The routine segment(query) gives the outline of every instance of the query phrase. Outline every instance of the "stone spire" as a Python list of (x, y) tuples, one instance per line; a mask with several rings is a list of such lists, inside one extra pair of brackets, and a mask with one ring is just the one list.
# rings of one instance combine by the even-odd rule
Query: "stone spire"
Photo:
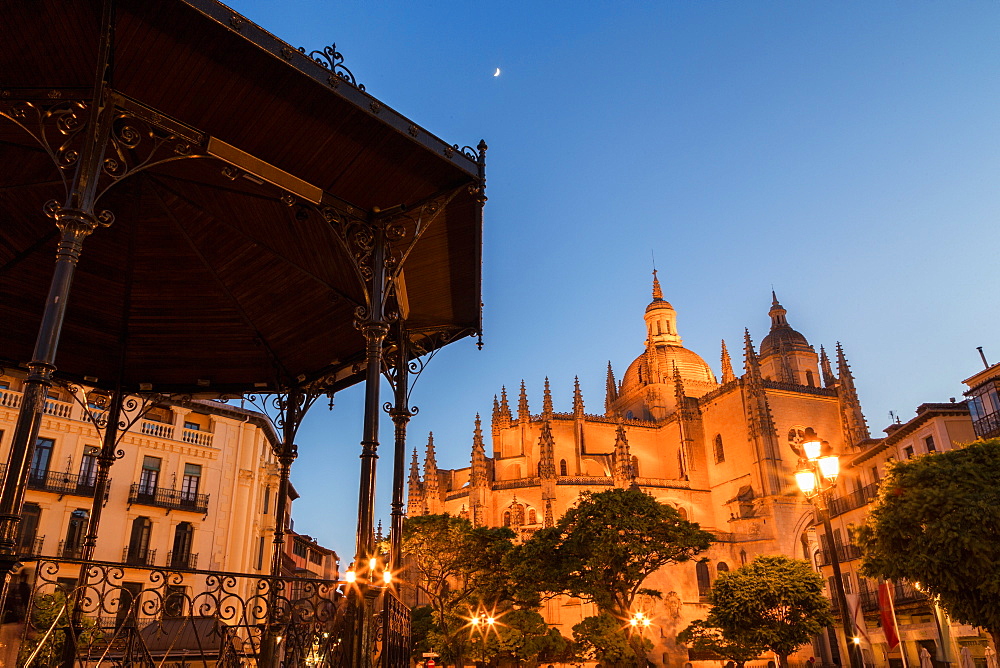
[(471, 467), (470, 484), (475, 487), (487, 484), (487, 467), (485, 449), (482, 432), (480, 415), (476, 413), (475, 425), (471, 458)]
[(527, 424), (530, 420), (530, 415), (527, 394), (525, 384), (522, 378), (520, 389), (520, 393), (518, 407), (518, 420), (523, 424)]
[(512, 415), (508, 400), (505, 386), (502, 386), (499, 409), (499, 416), (501, 420), (501, 426), (508, 426), (512, 420)]
[(678, 367), (676, 363), (673, 363), (672, 367), (672, 371), (675, 399), (675, 404), (679, 412), (685, 412), (686, 402), (686, 393), (682, 378)]
[(657, 276), (657, 270), (653, 269), (652, 297), (653, 301), (664, 301), (662, 290)]
[(624, 427), (619, 419), (616, 431), (616, 437), (614, 447), (612, 476), (615, 486), (621, 488), (628, 488), (634, 478), (634, 473), (630, 451)]
[(556, 478), (556, 468), (554, 458), (554, 441), (551, 430), (550, 421), (547, 419), (543, 419), (539, 441), (539, 452), (538, 475), (544, 479)]
[(495, 425), (498, 423), (500, 415), (500, 408), (498, 399), (497, 395), (494, 395), (493, 403), (493, 407), (491, 420), (491, 424)]
[(722, 382), (723, 385), (733, 381), (735, 377), (730, 356), (727, 349), (725, 341), (722, 339), (721, 354)]
[(435, 513), (440, 500), (438, 470), (436, 465), (435, 452), (433, 437), (433, 433), (430, 431), (426, 448), (424, 464), (424, 482), (425, 500), (428, 508), (431, 513)]
[(422, 513), (423, 509), (423, 493), (420, 476), (417, 450), (414, 446), (413, 451), (409, 474), (408, 485), (407, 515), (412, 517)]
[(754, 462), (759, 468), (761, 490), (764, 497), (782, 493), (781, 461), (776, 430), (763, 384), (759, 362), (748, 330), (745, 330), (745, 407), (751, 440), (754, 447)]
[(542, 415), (550, 417), (553, 413), (553, 406), (549, 380), (546, 375), (544, 383)]
[(836, 345), (837, 352), (838, 372), (837, 392), (840, 404), (845, 440), (849, 445), (854, 446), (866, 439), (870, 438), (868, 427), (864, 416), (862, 412), (853, 377), (841, 345), (838, 341)]
[(828, 388), (836, 386), (836, 379), (832, 371), (831, 364), (823, 345), (820, 348), (820, 361), (824, 387)]
[(613, 415), (614, 411), (613, 407), (618, 398), (618, 390), (612, 367), (610, 360), (608, 363), (606, 387), (605, 412), (608, 416)]
[(544, 528), (550, 528), (554, 526), (554, 519), (552, 507), (552, 503), (551, 499), (546, 499), (545, 502), (543, 525)]
[(575, 417), (582, 417), (584, 414), (584, 404), (578, 376), (575, 376), (574, 381), (573, 406), (573, 413)]

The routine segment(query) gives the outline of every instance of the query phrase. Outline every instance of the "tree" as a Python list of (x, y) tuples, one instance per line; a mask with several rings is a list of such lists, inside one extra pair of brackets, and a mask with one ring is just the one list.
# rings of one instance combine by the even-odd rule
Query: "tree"
[(495, 631), (487, 640), (487, 655), (511, 659), (517, 662), (532, 661), (542, 655), (558, 655), (564, 651), (568, 642), (554, 629), (549, 629), (544, 619), (539, 613), (532, 610), (512, 609), (501, 616)]
[(653, 648), (652, 642), (641, 636), (630, 637), (626, 634), (625, 627), (619, 619), (605, 611), (598, 615), (585, 618), (572, 628), (574, 638), (581, 659), (595, 661), (605, 666), (636, 665), (638, 660), (646, 661), (646, 652)]
[(746, 662), (756, 659), (764, 651), (765, 647), (740, 633), (740, 629), (724, 630), (715, 625), (710, 612), (709, 620), (696, 620), (678, 634), (677, 641), (699, 652), (710, 652), (724, 659), (732, 661), (737, 668), (743, 668)]
[(714, 583), (710, 598), (713, 605), (708, 623), (722, 630), (723, 635), (743, 644), (761, 646), (778, 654), (781, 668), (787, 668), (787, 656), (833, 622), (829, 602), (823, 592), (823, 579), (811, 569), (807, 562), (782, 556), (760, 556), (750, 563), (732, 572), (720, 574)]
[(444, 656), (460, 657), (467, 640), (462, 634), (468, 612), (477, 605), (494, 606), (498, 600), (509, 597), (507, 578), (502, 567), (504, 555), (513, 548), (514, 533), (509, 528), (473, 528), (468, 520), (443, 514), (412, 517), (405, 522), (402, 540), (404, 553), (415, 572), (411, 577), (411, 583), (426, 595), (432, 608), (434, 629), (427, 633), (427, 641)]
[(636, 597), (641, 594), (659, 597), (662, 592), (642, 587), (648, 576), (667, 564), (684, 562), (709, 547), (713, 537), (696, 524), (683, 519), (675, 509), (640, 491), (615, 489), (597, 493), (583, 492), (576, 506), (566, 512), (552, 529), (538, 531), (531, 539), (510, 554), (507, 561), (512, 573), (511, 578), (523, 588), (519, 593), (523, 600), (531, 587), (546, 595), (565, 593), (596, 604), (600, 609), (620, 618), (627, 618)]
[(866, 521), (855, 533), (855, 540), (863, 552), (862, 573), (867, 576), (918, 583), (957, 621), (988, 629), (996, 644), (1000, 639), (1000, 501), (1000, 438), (970, 444), (964, 448), (893, 463), (881, 484), (879, 496)]

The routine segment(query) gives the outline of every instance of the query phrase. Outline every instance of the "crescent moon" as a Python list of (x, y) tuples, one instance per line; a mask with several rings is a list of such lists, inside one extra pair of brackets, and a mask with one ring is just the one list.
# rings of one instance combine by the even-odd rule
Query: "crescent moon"
[(500, 76), (501, 72), (500, 68), (498, 67), (497, 67), (495, 72), (492, 76), (496, 77)]

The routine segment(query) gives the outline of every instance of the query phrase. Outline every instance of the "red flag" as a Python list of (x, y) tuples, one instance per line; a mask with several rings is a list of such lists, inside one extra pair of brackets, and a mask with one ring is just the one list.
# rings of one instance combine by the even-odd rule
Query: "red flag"
[(888, 582), (881, 582), (878, 591), (880, 614), (881, 622), (884, 634), (890, 650), (899, 644), (892, 598), (892, 590)]

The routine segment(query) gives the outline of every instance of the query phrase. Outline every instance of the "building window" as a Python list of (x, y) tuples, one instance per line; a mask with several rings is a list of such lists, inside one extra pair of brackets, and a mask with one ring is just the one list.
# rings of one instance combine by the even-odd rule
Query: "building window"
[(708, 563), (704, 561), (701, 561), (696, 564), (696, 571), (698, 590), (700, 600), (707, 600), (711, 587)]
[(309, 556), (309, 560), (310, 562), (318, 565), (322, 565), (323, 561), (322, 554), (318, 552), (314, 551), (310, 551)]
[(745, 566), (747, 562), (747, 554), (745, 550), (741, 548), (740, 555), (741, 566)]
[(186, 591), (186, 587), (182, 585), (167, 585), (165, 591), (165, 596), (163, 606), (163, 616), (166, 618), (179, 618), (184, 616), (185, 606), (187, 596)]
[(806, 378), (806, 384), (811, 387), (815, 386), (814, 376), (811, 370), (806, 370), (805, 374)]
[(904, 448), (904, 455), (905, 459), (912, 459), (914, 455), (914, 450), (913, 446), (908, 446)]
[(562, 476), (566, 476), (568, 475), (567, 470), (568, 470), (567, 465), (567, 463), (565, 459), (561, 459), (563, 460), (560, 460), (560, 475)]
[(927, 452), (935, 452), (936, 448), (933, 436), (929, 436), (924, 439), (925, 446)]
[(688, 519), (688, 514), (685, 508), (683, 507), (678, 507), (677, 510), (679, 516), (681, 520), (687, 521)]
[(21, 519), (18, 529), (18, 553), (32, 555), (38, 552), (35, 548), (36, 535), (40, 520), (41, 510), (40, 506), (35, 503), (25, 503), (22, 508)]
[(308, 552), (306, 545), (298, 541), (294, 541), (292, 550), (293, 554), (304, 559), (307, 558)]
[(64, 558), (81, 558), (84, 539), (87, 533), (87, 529), (89, 524), (89, 514), (88, 510), (78, 509), (72, 512), (62, 552)]
[(266, 539), (263, 535), (259, 539), (257, 559), (256, 562), (256, 569), (260, 571), (263, 567), (263, 563), (265, 550), (265, 545)]
[(87, 487), (93, 487), (96, 485), (97, 465), (97, 459), (100, 449), (94, 446), (85, 446), (81, 462), (79, 478), (79, 485)]
[(633, 477), (639, 477), (639, 461), (637, 456), (632, 456), (631, 460), (632, 474)]
[(138, 494), (148, 497), (154, 497), (158, 484), (158, 478), (162, 459), (144, 455), (138, 490)]
[(149, 547), (151, 528), (151, 520), (147, 517), (137, 517), (132, 524), (130, 540), (127, 550), (126, 562), (131, 564), (144, 565), (150, 565), (149, 554)]
[(270, 486), (266, 486), (264, 490), (263, 503), (263, 514), (265, 515), (269, 514), (270, 508), (270, 497), (271, 493)]
[(191, 524), (185, 521), (180, 523), (176, 526), (171, 554), (170, 565), (175, 568), (190, 568), (193, 533), (193, 528)]
[(201, 425), (195, 422), (185, 421), (184, 424), (184, 429), (189, 430), (201, 431)]
[(505, 511), (503, 514), (503, 526), (507, 527), (511, 526), (511, 515), (510, 511)]
[(196, 502), (199, 488), (202, 468), (201, 465), (187, 463), (184, 468), (184, 475), (182, 480), (181, 497), (181, 503), (193, 504)]
[(873, 466), (871, 469), (872, 480), (876, 484), (880, 482), (880, 478), (879, 471), (877, 466)]
[(528, 524), (533, 525), (537, 523), (537, 514), (535, 509), (530, 509), (528, 512)]
[(30, 476), (34, 481), (44, 482), (51, 462), (54, 440), (47, 438), (38, 438), (34, 449), (30, 471)]
[(720, 434), (716, 434), (714, 441), (714, 457), (716, 463), (721, 463), (725, 461), (725, 455), (724, 451), (723, 440)]
[(726, 573), (730, 571), (728, 564), (724, 562), (719, 562), (716, 569), (717, 573)]
[(134, 625), (138, 612), (142, 590), (142, 583), (132, 582), (123, 582), (119, 594), (119, 603), (116, 615), (116, 626), (130, 625)]

